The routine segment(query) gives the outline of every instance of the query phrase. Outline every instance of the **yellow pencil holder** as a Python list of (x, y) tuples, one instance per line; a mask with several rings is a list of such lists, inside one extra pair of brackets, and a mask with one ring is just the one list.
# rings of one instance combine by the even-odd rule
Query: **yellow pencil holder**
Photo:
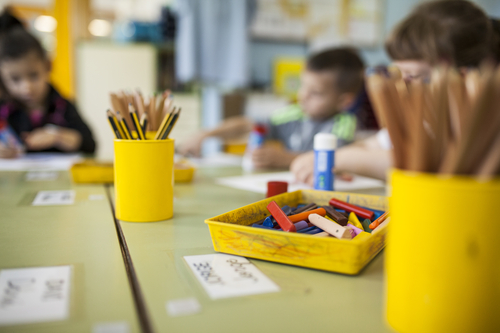
[(498, 236), (498, 227), (500, 215), (500, 178), (482, 183), (470, 177), (447, 177), (394, 170), (391, 176), (392, 194), (389, 202), (390, 220), (386, 256), (387, 296), (386, 301), (387, 318), (390, 325), (399, 332), (437, 333), (450, 332), (500, 332), (500, 240)]
[(116, 205), (116, 219), (133, 222), (149, 222), (170, 219), (173, 215), (173, 188), (174, 140), (169, 139), (165, 140), (115, 140), (114, 144), (115, 154), (114, 180)]

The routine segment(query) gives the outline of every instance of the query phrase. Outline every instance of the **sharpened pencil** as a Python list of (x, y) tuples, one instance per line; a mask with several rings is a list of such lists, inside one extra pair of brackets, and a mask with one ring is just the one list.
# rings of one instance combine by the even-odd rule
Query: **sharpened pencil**
[(182, 108), (178, 108), (177, 114), (173, 115), (172, 119), (168, 125), (168, 126), (161, 138), (163, 141), (163, 139), (167, 139), (169, 135), (173, 129), (180, 115), (181, 109)]
[(129, 104), (129, 112), (133, 122), (133, 124), (137, 134), (137, 139), (140, 140), (145, 140), (145, 136), (143, 132), (142, 128), (139, 121), (137, 113), (132, 104)]
[(116, 115), (123, 132), (124, 132), (125, 138), (130, 140), (133, 139), (129, 128), (126, 122), (119, 112), (117, 112)]
[(114, 134), (117, 139), (122, 139), (120, 132), (118, 129), (117, 124), (111, 111), (109, 110), (107, 110), (106, 115), (107, 113), (108, 120)]

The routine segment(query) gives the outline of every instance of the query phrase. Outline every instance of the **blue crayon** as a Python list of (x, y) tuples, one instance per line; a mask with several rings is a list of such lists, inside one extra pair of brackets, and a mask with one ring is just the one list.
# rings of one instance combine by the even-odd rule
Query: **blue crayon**
[(289, 215), (292, 211), (293, 209), (287, 205), (286, 205), (281, 208), (283, 212), (287, 215)]
[(310, 231), (318, 227), (315, 226), (313, 226), (297, 231), (299, 233), (307, 233), (305, 232)]
[(273, 228), (276, 224), (276, 222), (275, 222), (273, 217), (271, 216), (267, 216), (269, 217), (266, 217), (262, 224), (264, 226), (269, 228)]
[(275, 230), (275, 229), (268, 227), (266, 227), (266, 226), (255, 223), (251, 225), (253, 226), (251, 227), (266, 229), (271, 230)]
[(317, 229), (311, 230), (305, 233), (306, 234), (316, 234), (322, 232), (323, 232), (323, 230), (319, 228), (315, 228)]

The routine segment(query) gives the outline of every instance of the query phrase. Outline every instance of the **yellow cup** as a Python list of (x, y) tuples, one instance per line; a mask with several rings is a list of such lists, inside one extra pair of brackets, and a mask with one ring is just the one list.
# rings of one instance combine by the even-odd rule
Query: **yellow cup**
[(170, 219), (173, 215), (173, 186), (174, 140), (169, 139), (165, 140), (115, 140), (114, 144), (115, 154), (114, 181), (116, 205), (116, 219), (133, 222), (149, 222)]
[(392, 193), (389, 203), (391, 217), (386, 254), (387, 319), (390, 325), (399, 332), (437, 333), (450, 332), (500, 332), (500, 245), (498, 221), (500, 217), (500, 178), (483, 183), (469, 177), (443, 177), (427, 174), (413, 173), (395, 170), (391, 176)]

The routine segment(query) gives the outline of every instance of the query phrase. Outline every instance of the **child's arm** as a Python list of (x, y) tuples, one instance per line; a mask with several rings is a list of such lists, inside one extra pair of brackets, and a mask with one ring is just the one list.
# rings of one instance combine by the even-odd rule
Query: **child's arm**
[[(364, 140), (338, 149), (335, 154), (335, 172), (346, 172), (353, 173), (369, 177), (385, 180), (387, 171), (392, 165), (392, 158), (391, 151), (382, 148), (376, 136), (373, 136)], [(314, 164), (314, 152), (307, 152), (297, 157), (291, 164), (290, 169), (295, 176), (297, 180), (311, 185), (313, 184)]]
[(201, 146), (204, 140), (211, 137), (216, 137), (225, 140), (239, 137), (250, 132), (253, 125), (252, 121), (244, 117), (232, 117), (222, 122), (219, 126), (214, 129), (200, 132), (184, 142), (178, 147), (178, 152), (183, 155), (187, 155), (200, 156)]
[(24, 135), (24, 140), (27, 147), (31, 150), (43, 150), (51, 148), (58, 148), (59, 150), (68, 152), (73, 151), (77, 151), (81, 145), (82, 137), (79, 132), (73, 129), (53, 126), (44, 126), (46, 127), (39, 128), (31, 132)]
[(252, 153), (252, 159), (253, 165), (257, 168), (289, 168), (292, 162), (301, 153), (295, 153), (273, 145), (263, 145), (265, 146), (255, 149)]
[(5, 143), (0, 142), (0, 158), (15, 158), (19, 156), (21, 152), (20, 151), (19, 149), (15, 147), (11, 147), (4, 144)]

